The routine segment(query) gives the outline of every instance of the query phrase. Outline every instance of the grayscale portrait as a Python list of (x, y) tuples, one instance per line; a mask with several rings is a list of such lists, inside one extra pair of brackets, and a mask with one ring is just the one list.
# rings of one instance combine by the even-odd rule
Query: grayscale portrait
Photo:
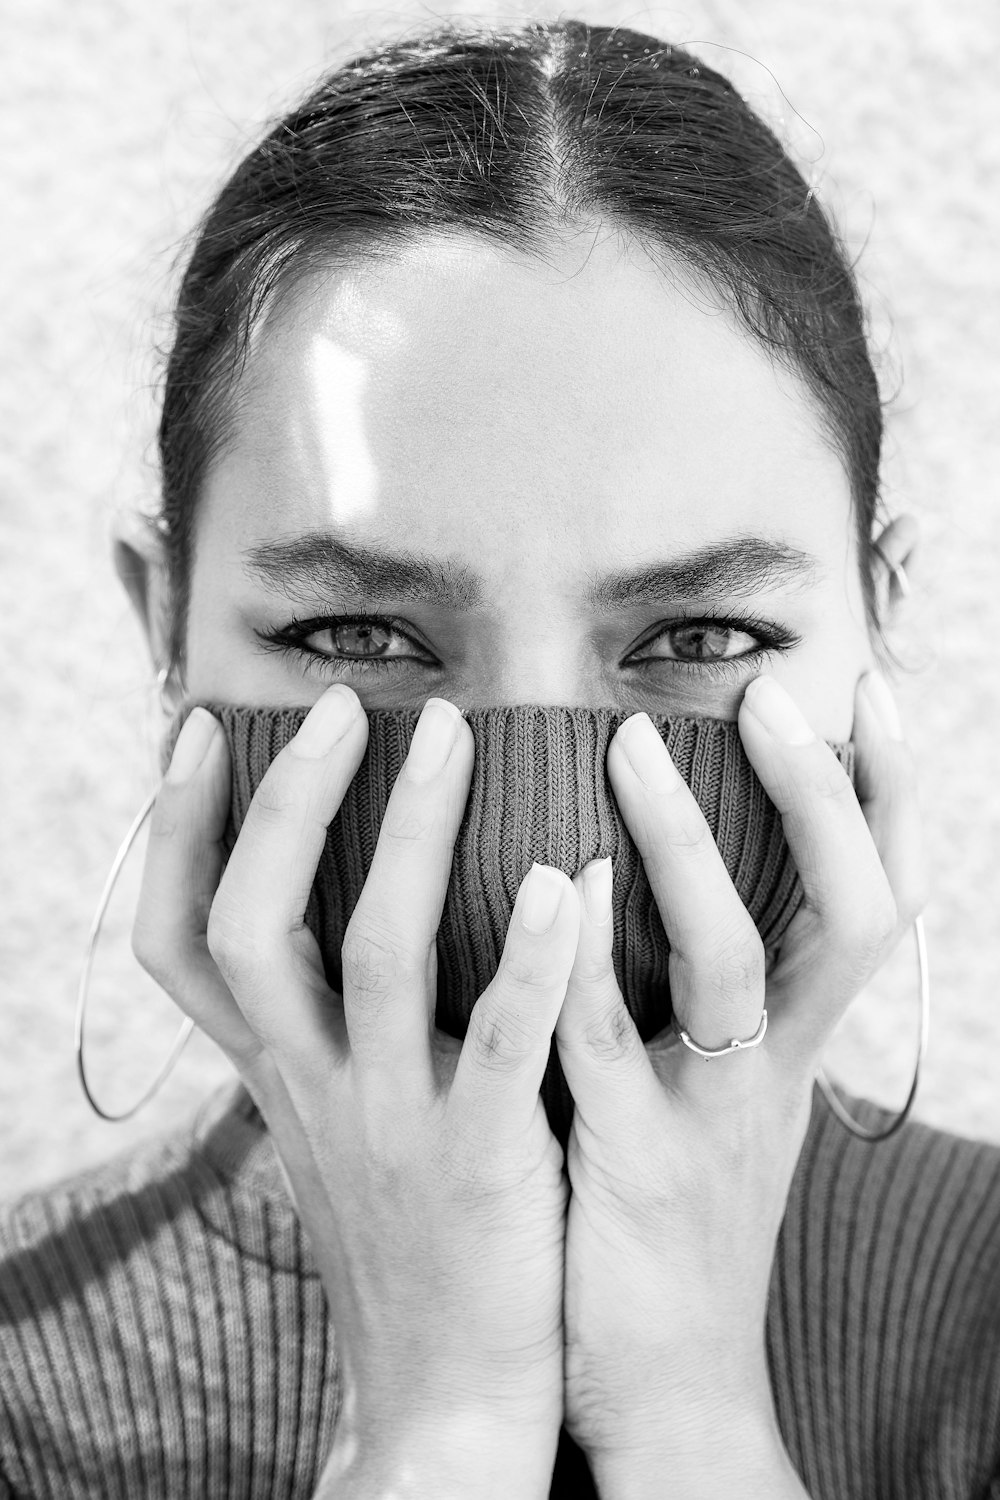
[(5, 62), (2, 547), (4, 703), (0, 1109), (0, 1500), (986, 1500), (1000, 1496), (1000, 804), (997, 782), (1000, 497), (997, 116), (1000, 14), (992, 0), (847, 0), (834, 7), (696, 0), (686, 7), (448, 7), (42, 1), (0, 18)]

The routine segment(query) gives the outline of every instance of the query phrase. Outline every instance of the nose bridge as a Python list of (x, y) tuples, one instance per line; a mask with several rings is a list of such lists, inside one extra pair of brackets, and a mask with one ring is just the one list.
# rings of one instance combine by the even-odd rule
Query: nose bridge
[(506, 523), (493, 538), (494, 548), (486, 574), (488, 603), (475, 628), (474, 666), (470, 658), (464, 696), (469, 706), (559, 705), (589, 707), (608, 705), (608, 664), (597, 638), (587, 598), (588, 580), (594, 562), (581, 543), (578, 512), (567, 496), (549, 492), (543, 505), (536, 495), (520, 495), (504, 508)]
[(509, 603), (483, 637), (467, 701), (470, 706), (481, 707), (526, 704), (600, 707), (607, 702), (604, 668), (584, 620), (550, 593), (546, 596), (536, 589), (532, 598)]

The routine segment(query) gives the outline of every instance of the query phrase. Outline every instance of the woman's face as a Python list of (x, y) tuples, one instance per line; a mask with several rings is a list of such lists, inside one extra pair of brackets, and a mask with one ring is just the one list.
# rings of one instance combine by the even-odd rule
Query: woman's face
[(350, 683), (367, 707), (415, 707), (434, 694), (468, 707), (535, 702), (734, 717), (746, 682), (766, 667), (791, 691), (818, 733), (831, 740), (850, 736), (855, 682), (871, 661), (846, 473), (802, 384), (775, 363), (714, 298), (681, 271), (668, 280), (639, 248), (604, 230), (558, 247), (547, 263), (468, 238), (431, 238), (384, 261), (315, 277), (287, 298), (255, 333), (231, 439), (209, 472), (200, 507), (191, 583), (186, 684), (190, 698), (264, 705), (307, 705), (333, 680)]

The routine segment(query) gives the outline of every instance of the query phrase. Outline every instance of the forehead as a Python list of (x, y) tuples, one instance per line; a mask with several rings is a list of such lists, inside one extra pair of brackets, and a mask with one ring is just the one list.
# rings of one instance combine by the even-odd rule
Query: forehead
[(801, 381), (773, 361), (714, 293), (676, 265), (664, 267), (606, 227), (554, 246), (544, 260), (465, 236), (429, 238), (379, 259), (315, 274), (286, 296), (257, 329), (237, 402), (234, 434), (207, 479), (204, 522), (259, 541), (330, 526), (349, 539), (483, 559), (485, 566), (510, 567), (529, 545), (547, 545), (562, 559), (630, 565), (653, 551), (692, 549), (723, 535), (762, 534), (827, 552), (848, 547), (849, 485)]

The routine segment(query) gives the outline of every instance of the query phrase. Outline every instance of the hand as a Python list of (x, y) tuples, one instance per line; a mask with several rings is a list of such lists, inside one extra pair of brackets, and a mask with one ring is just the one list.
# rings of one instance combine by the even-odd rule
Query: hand
[(317, 944), (302, 920), (328, 827), (365, 752), (368, 723), (353, 692), (336, 685), (315, 703), (295, 738), (270, 764), (224, 870), (220, 844), (229, 810), (229, 763), (222, 729), (204, 709), (191, 712), (156, 804), (133, 944), (144, 966), (231, 1058), (268, 1124), (322, 1275), (335, 1328), (342, 1375), (341, 1409), (327, 1475), (338, 1495), (547, 1496), (562, 1412), (562, 1277), (566, 1193), (561, 1154), (538, 1097), (554, 1027), (576, 951), (580, 904), (565, 874), (537, 866), (521, 886), (497, 976), (475, 1006), (464, 1045), (434, 1030), (436, 937), (473, 762), (473, 737), (455, 707), (434, 699), (426, 706), (388, 805), (371, 870), (343, 946), (344, 997), (328, 989)]
[(922, 905), (913, 772), (884, 683), (865, 680), (856, 699), (857, 794), (830, 749), (813, 735), (788, 696), (769, 677), (750, 684), (738, 717), (743, 744), (767, 792), (779, 810), (806, 896), (769, 975), (759, 936), (729, 877), (699, 809), (647, 718), (638, 714), (621, 727), (609, 751), (609, 772), (622, 812), (641, 853), (671, 943), (670, 976), (673, 1005), (684, 1029), (706, 1049), (753, 1035), (766, 1005), (769, 1027), (759, 1048), (705, 1061), (669, 1032), (644, 1047), (621, 999), (611, 966), (610, 866), (597, 862), (576, 877), (583, 910), (577, 959), (557, 1028), (560, 1056), (576, 1105), (567, 1158), (571, 1187), (566, 1250), (566, 1423), (589, 1457), (602, 1493), (622, 1497), (670, 1494), (673, 1500), (726, 1493), (773, 1497), (804, 1494), (780, 1443), (767, 1376), (763, 1329), (774, 1247), (810, 1113), (813, 1079), (829, 1031)]

